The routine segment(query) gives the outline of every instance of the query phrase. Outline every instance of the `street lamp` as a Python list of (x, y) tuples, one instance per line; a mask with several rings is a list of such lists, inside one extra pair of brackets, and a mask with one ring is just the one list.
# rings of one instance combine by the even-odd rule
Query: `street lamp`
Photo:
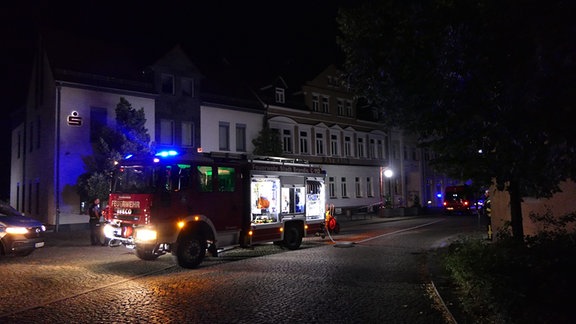
[(384, 171), (384, 175), (388, 180), (388, 185), (389, 189), (388, 191), (391, 203), (391, 207), (393, 208), (394, 202), (394, 200), (392, 196), (392, 191), (391, 178), (392, 178), (394, 174), (392, 170), (391, 169), (387, 169), (385, 170)]

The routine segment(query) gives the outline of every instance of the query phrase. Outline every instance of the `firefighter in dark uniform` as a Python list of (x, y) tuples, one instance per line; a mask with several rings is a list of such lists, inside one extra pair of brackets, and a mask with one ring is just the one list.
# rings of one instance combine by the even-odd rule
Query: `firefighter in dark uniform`
[(487, 238), (488, 240), (492, 240), (492, 236), (491, 217), (491, 200), (489, 192), (489, 190), (485, 190), (485, 199), (483, 207), (483, 211), (484, 221), (486, 225), (487, 233)]
[(95, 198), (89, 207), (89, 217), (90, 233), (91, 245), (95, 246), (98, 245), (104, 245), (101, 241), (101, 231), (100, 220), (102, 213), (100, 207), (100, 200), (97, 198)]

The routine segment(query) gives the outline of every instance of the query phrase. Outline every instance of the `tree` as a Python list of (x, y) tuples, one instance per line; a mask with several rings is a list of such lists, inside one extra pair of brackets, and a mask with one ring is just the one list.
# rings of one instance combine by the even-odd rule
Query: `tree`
[(487, 183), (492, 179), (500, 190), (508, 190), (511, 200), (511, 224), (514, 237), (523, 239), (521, 201), (524, 196), (547, 197), (559, 190), (559, 181), (574, 179), (576, 156), (576, 137), (570, 125), (576, 99), (573, 89), (576, 84), (576, 23), (573, 18), (576, 7), (574, 2), (558, 0), (547, 1), (537, 0), (522, 1), (504, 0), (369, 1), (359, 8), (340, 12), (338, 20), (341, 33), (339, 43), (346, 56), (345, 67), (355, 91), (382, 109), (383, 122), (418, 133), (422, 145), (430, 148), (437, 154), (433, 166), (451, 176)]
[(78, 193), (82, 199), (90, 199), (94, 197), (100, 197), (102, 201), (106, 201), (109, 191), (110, 182), (109, 175), (113, 169), (114, 163), (128, 154), (132, 154), (145, 153), (149, 152), (149, 146), (150, 138), (148, 131), (145, 127), (146, 120), (143, 108), (136, 110), (131, 105), (123, 96), (115, 108), (116, 116), (116, 125), (114, 128), (106, 126), (102, 127), (98, 136), (98, 141), (93, 144), (93, 156), (84, 157), (85, 168), (87, 172), (78, 177), (77, 183)]
[(262, 130), (259, 133), (257, 137), (252, 140), (254, 147), (253, 155), (269, 156), (273, 156), (280, 157), (283, 155), (283, 149), (278, 130), (270, 128), (265, 116)]

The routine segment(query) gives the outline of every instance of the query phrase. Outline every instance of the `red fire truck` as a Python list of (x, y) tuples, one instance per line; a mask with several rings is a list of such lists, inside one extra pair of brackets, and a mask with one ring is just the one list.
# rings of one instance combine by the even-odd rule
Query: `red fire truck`
[(293, 159), (264, 157), (251, 157), (227, 154), (189, 153), (181, 155), (172, 151), (159, 153), (153, 156), (137, 157), (133, 156), (118, 163), (114, 172), (104, 232), (111, 246), (124, 245), (135, 250), (135, 254), (141, 259), (152, 260), (166, 253), (172, 253), (181, 267), (196, 268), (203, 260), (207, 252), (216, 257), (221, 249), (238, 246), (244, 247), (259, 243), (272, 242), (282, 245), (289, 249), (298, 249), (304, 236), (311, 235), (322, 231), (325, 212), (325, 173), (321, 168)]

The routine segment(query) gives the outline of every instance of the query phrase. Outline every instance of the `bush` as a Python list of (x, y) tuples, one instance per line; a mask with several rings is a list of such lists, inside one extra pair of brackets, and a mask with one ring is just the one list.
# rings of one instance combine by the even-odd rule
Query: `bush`
[(459, 289), (458, 293), (463, 311), (476, 322), (488, 323), (566, 323), (576, 321), (576, 316), (571, 308), (573, 303), (569, 297), (576, 288), (576, 235), (572, 233), (558, 233), (544, 232), (536, 236), (527, 238), (525, 242), (519, 242), (510, 236), (500, 235), (496, 242), (491, 243), (481, 240), (470, 240), (458, 242), (451, 245), (443, 261), (446, 268)]

